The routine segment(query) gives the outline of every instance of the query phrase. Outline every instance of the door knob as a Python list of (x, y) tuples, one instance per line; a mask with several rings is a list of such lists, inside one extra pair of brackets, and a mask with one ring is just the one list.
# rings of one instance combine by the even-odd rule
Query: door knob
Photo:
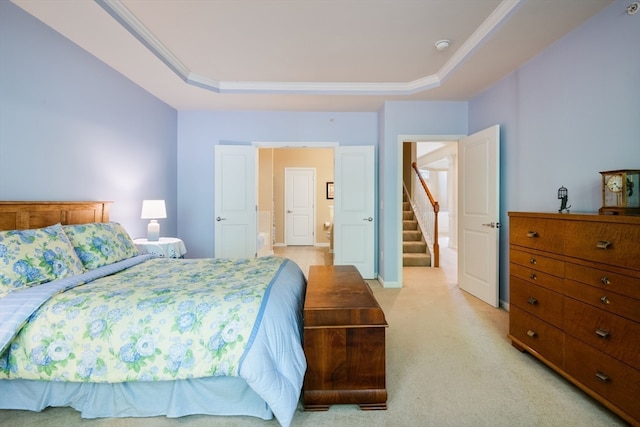
[(373, 220), (373, 218), (371, 217), (367, 217), (369, 218), (365, 218), (362, 220), (372, 222)]
[(490, 222), (492, 223), (483, 223), (482, 226), (488, 226), (486, 227), (496, 228), (496, 223), (494, 222)]
[(287, 210), (287, 213), (293, 213), (293, 211), (291, 210)]
[(226, 220), (226, 218), (223, 218), (219, 216), (216, 218), (216, 222), (217, 220), (218, 222), (224, 220)]

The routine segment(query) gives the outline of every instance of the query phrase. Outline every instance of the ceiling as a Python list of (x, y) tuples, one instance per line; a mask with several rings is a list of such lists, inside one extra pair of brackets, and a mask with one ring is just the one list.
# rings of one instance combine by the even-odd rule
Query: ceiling
[[(468, 100), (493, 84), (610, 4), (611, 0), (171, 0), (11, 0), (17, 5), (121, 73), (155, 96), (178, 110), (204, 109), (208, 110), (353, 111), (378, 111), (386, 100)], [(449, 39), (450, 47), (442, 51), (435, 49), (435, 41)]]

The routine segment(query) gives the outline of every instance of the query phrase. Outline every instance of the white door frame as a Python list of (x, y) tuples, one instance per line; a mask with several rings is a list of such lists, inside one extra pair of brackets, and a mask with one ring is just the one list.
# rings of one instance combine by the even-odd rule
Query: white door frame
[(337, 142), (287, 142), (265, 141), (255, 141), (251, 144), (258, 148), (335, 148), (341, 145)]
[[(402, 206), (403, 166), (403, 144), (411, 142), (454, 142), (457, 144), (459, 140), (468, 135), (398, 135), (397, 141), (398, 143), (396, 189), (398, 188), (395, 206)], [(398, 281), (399, 287), (402, 287), (403, 279), (402, 239), (403, 237), (402, 226), (402, 215), (400, 215), (396, 225), (397, 229), (397, 245), (399, 253), (397, 261), (398, 277)], [(455, 204), (457, 207), (457, 192), (455, 195)], [(458, 181), (458, 176), (454, 178)], [(461, 174), (458, 169), (458, 175)]]

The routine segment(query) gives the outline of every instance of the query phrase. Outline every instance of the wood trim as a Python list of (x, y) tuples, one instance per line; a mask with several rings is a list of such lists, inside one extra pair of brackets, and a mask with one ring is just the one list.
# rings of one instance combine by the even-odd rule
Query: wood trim
[(0, 231), (19, 229), (29, 229), (40, 228), (60, 223), (64, 225), (73, 224), (80, 224), (94, 222), (108, 222), (110, 201), (0, 201)]
[(509, 211), (507, 216), (512, 217), (539, 218), (577, 221), (594, 222), (620, 223), (640, 225), (640, 215), (627, 215), (599, 214), (598, 212), (572, 213), (565, 214), (550, 212), (533, 212)]
[(411, 166), (415, 172), (432, 206), (434, 214), (434, 223), (433, 240), (434, 262), (434, 267), (439, 267), (439, 238), (438, 234), (439, 230), (438, 220), (439, 206), (439, 202), (434, 199), (426, 183), (422, 177), (415, 161)]

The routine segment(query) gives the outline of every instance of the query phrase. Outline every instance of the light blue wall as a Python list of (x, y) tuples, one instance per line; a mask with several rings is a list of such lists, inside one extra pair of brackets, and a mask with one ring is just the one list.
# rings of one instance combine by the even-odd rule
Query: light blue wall
[[(626, 0), (617, 0), (607, 9), (482, 94), (467, 102), (387, 102), (379, 113), (332, 113), (175, 111), (8, 1), (0, 1), (0, 200), (54, 200), (113, 199), (112, 219), (122, 222), (133, 235), (144, 235), (144, 222), (138, 218), (142, 198), (166, 198), (170, 217), (162, 222), (164, 234), (180, 236), (188, 244), (189, 256), (213, 256), (213, 146), (221, 142), (248, 143), (252, 141), (337, 142), (343, 145), (377, 145), (378, 199), (379, 272), (382, 279), (391, 284), (399, 278), (398, 224), (400, 220), (401, 181), (398, 167), (401, 135), (466, 135), (495, 124), (501, 124), (501, 222), (507, 225), (507, 210), (555, 211), (559, 205), (556, 195), (561, 184), (568, 188), (572, 211), (596, 211), (600, 204), (599, 170), (640, 167), (640, 34), (639, 15), (626, 15)], [(501, 229), (501, 300), (508, 301), (507, 227)]]
[(377, 145), (378, 121), (376, 113), (315, 113), (293, 112), (227, 112), (181, 111), (178, 115), (178, 202), (180, 219), (178, 233), (188, 245), (188, 257), (210, 257), (214, 255), (214, 146), (221, 143), (286, 142), (322, 143), (331, 142), (346, 146), (363, 145)]
[(467, 134), (468, 102), (385, 102), (384, 110), (381, 114), (382, 119), (381, 134), (382, 142), (379, 149), (380, 174), (379, 205), (379, 266), (379, 274), (386, 286), (400, 286), (402, 249), (400, 245), (401, 235), (401, 226), (402, 179), (399, 169), (399, 163), (401, 159), (401, 136), (433, 135), (456, 136)]
[(504, 226), (501, 230), (501, 299), (508, 302), (508, 211), (538, 211), (557, 212), (560, 205), (557, 195), (558, 187), (567, 187), (572, 212), (596, 212), (601, 205), (601, 176), (598, 171), (640, 167), (640, 15), (628, 16), (625, 11), (629, 1), (618, 0), (597, 15), (469, 103), (469, 132), (473, 133), (496, 123), (501, 124), (501, 221)]
[(167, 199), (168, 219), (160, 221), (164, 235), (173, 235), (177, 232), (176, 177), (176, 111), (8, 1), (0, 1), (0, 200), (112, 200), (111, 219), (121, 222), (133, 236), (146, 235), (146, 221), (139, 219), (143, 198)]

